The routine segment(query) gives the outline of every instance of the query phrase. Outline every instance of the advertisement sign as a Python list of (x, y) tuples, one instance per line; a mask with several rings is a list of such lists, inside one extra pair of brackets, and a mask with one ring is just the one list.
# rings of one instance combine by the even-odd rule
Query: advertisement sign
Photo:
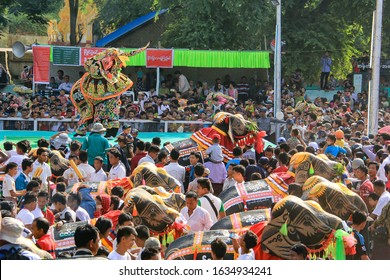
[(173, 63), (174, 51), (171, 49), (147, 49), (146, 52), (146, 67), (149, 68), (173, 68)]
[(33, 71), (34, 83), (49, 83), (50, 69), (50, 47), (48, 46), (34, 46), (32, 47), (33, 53)]
[(81, 56), (80, 65), (83, 66), (88, 58), (92, 57), (101, 52), (105, 50), (105, 48), (81, 48)]

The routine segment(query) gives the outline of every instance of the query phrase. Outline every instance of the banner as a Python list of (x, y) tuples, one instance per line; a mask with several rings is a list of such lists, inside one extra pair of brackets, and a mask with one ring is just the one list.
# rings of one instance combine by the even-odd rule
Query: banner
[(34, 46), (32, 47), (33, 53), (33, 73), (34, 83), (49, 83), (50, 69), (50, 47), (48, 46)]
[(105, 50), (105, 48), (81, 48), (81, 54), (80, 65), (83, 66), (87, 59), (94, 56), (95, 55)]
[(173, 59), (174, 53), (172, 49), (147, 49), (146, 52), (146, 67), (149, 68), (173, 68)]

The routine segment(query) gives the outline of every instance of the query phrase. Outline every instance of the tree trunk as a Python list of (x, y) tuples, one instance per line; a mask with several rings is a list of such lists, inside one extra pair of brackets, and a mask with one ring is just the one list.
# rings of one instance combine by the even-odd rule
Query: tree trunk
[(72, 45), (72, 46), (77, 44), (76, 31), (77, 21), (79, 2), (79, 0), (69, 0), (70, 14), (70, 45)]

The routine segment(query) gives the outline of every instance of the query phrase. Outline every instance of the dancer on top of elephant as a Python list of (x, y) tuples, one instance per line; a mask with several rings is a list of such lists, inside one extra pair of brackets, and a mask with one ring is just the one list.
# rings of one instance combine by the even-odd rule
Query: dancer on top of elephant
[(90, 124), (100, 122), (107, 130), (106, 137), (115, 137), (119, 127), (119, 110), (121, 103), (119, 96), (133, 85), (133, 82), (125, 75), (121, 73), (122, 68), (125, 67), (130, 56), (133, 56), (145, 50), (149, 44), (144, 47), (133, 51), (129, 53), (122, 52), (121, 50), (113, 48), (103, 51), (93, 57), (88, 59), (85, 63), (85, 67), (86, 73), (74, 85), (70, 94), (70, 98), (77, 111), (81, 114), (76, 133), (80, 135), (85, 135)]

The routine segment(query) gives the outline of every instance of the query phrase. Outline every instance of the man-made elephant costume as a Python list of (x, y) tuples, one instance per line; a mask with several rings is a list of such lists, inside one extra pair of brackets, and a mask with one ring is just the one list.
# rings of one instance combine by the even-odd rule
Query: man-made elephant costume
[(348, 189), (346, 186), (340, 183), (333, 183), (319, 176), (313, 176), (307, 180), (302, 187), (302, 193), (301, 198), (305, 200), (309, 199), (313, 199), (318, 200), (318, 202), (325, 211), (329, 213), (333, 214), (339, 217), (344, 220), (348, 220), (353, 213), (357, 210), (368, 213), (367, 207), (362, 198), (357, 194)]
[(305, 183), (308, 178), (314, 175), (318, 175), (330, 181), (332, 181), (338, 178), (345, 174), (345, 170), (344, 166), (340, 163), (327, 159), (325, 155), (317, 156), (307, 152), (300, 152), (293, 155), (290, 161), (289, 171), (294, 174), (295, 178), (295, 183), (300, 184)]
[(239, 146), (251, 145), (254, 144), (256, 152), (261, 153), (264, 147), (263, 137), (266, 135), (264, 131), (260, 132), (255, 124), (247, 120), (245, 120), (241, 114), (232, 114), (224, 112), (220, 112), (215, 115), (213, 125), (208, 128), (203, 128), (193, 134), (190, 139), (178, 141), (164, 147), (169, 152), (174, 148), (180, 151), (180, 164), (184, 165), (188, 165), (189, 163), (188, 159), (191, 152), (201, 152), (202, 156), (206, 156), (202, 153), (213, 144), (213, 135), (219, 135), (221, 139), (220, 143), (223, 153), (225, 163), (234, 157), (232, 151), (234, 147)]
[(278, 201), (287, 195), (288, 186), (282, 178), (272, 173), (270, 176), (263, 180), (261, 180), (246, 182), (242, 185), (231, 187), (223, 191), (219, 196), (224, 204), (226, 215), (242, 212), (247, 210), (251, 210), (265, 208), (271, 208), (272, 204)]
[(152, 188), (145, 186), (139, 186), (129, 191), (126, 195), (124, 202), (125, 204), (124, 211), (133, 215), (135, 225), (139, 225), (141, 224), (147, 226), (153, 233), (165, 233), (171, 229), (168, 228), (175, 223), (176, 218), (178, 218), (180, 210), (185, 206), (185, 197), (183, 194), (166, 192), (163, 188)]
[(261, 241), (263, 250), (269, 253), (285, 259), (289, 259), (290, 249), (294, 244), (301, 243), (306, 245), (313, 252), (323, 252), (333, 240), (335, 231), (342, 228), (342, 220), (338, 217), (324, 211), (319, 204), (313, 201), (304, 201), (297, 197), (293, 196), (287, 196), (275, 205), (272, 212), (272, 218), (263, 231)]
[(89, 59), (85, 63), (84, 67), (86, 72), (73, 86), (70, 95), (70, 99), (77, 110), (80, 114), (80, 118), (76, 132), (81, 135), (85, 135), (89, 124), (99, 122), (108, 130), (112, 129), (116, 132), (119, 127), (119, 110), (121, 103), (119, 96), (133, 85), (133, 82), (125, 75), (121, 73), (122, 68), (126, 66), (126, 62), (129, 58), (145, 50), (148, 46), (127, 53), (123, 52), (118, 49), (112, 48), (103, 51)]

